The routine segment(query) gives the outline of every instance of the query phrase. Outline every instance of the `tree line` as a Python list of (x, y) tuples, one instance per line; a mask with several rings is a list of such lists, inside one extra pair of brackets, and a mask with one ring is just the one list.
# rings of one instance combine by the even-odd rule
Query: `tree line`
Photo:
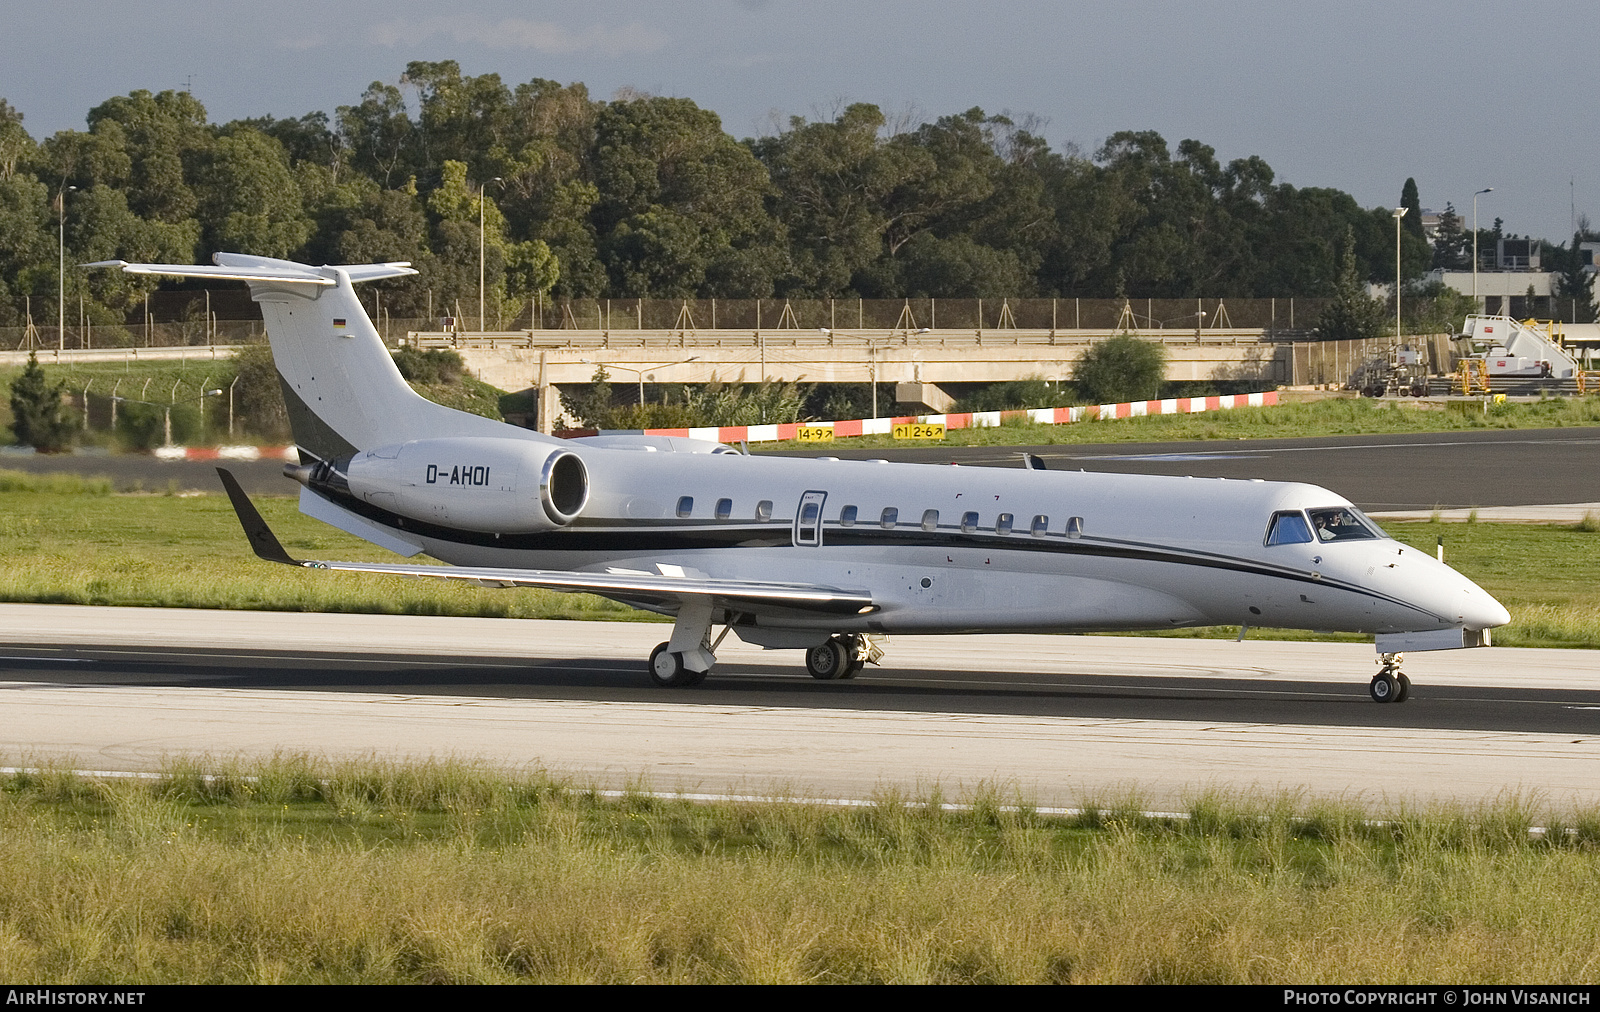
[[(489, 323), (514, 318), (530, 298), (1141, 297), (1334, 297), (1352, 279), (1393, 278), (1394, 228), (1388, 208), (1363, 208), (1344, 191), (1279, 183), (1266, 161), (1253, 156), (1224, 163), (1200, 140), (1183, 140), (1174, 150), (1154, 131), (1119, 131), (1091, 153), (1050, 147), (1035, 124), (973, 109), (917, 124), (894, 123), (876, 105), (852, 104), (815, 121), (795, 117), (766, 136), (737, 140), (693, 100), (634, 93), (594, 100), (583, 85), (536, 79), (510, 87), (496, 74), (465, 76), (454, 61), (408, 63), (399, 84), (373, 83), (354, 104), (292, 118), (261, 117), (214, 125), (191, 93), (134, 91), (91, 108), (85, 128), (34, 139), (20, 113), (0, 98), (0, 325), (17, 325), (24, 298), (55, 299), (59, 224), (68, 263), (113, 259), (190, 263), (225, 249), (317, 263), (411, 260), (421, 276), (379, 283), (393, 316), (477, 315), (481, 245)], [(158, 281), (111, 272), (68, 269), (66, 297), (98, 326), (121, 323)], [(1402, 270), (1410, 278), (1460, 255), (1461, 232), (1452, 208), (1449, 236), (1437, 247), (1408, 221), (1402, 236)]]

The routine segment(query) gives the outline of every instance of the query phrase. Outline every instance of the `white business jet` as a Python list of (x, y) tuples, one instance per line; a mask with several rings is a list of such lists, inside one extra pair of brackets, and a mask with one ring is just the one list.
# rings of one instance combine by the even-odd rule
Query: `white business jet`
[(1344, 498), (1317, 486), (1294, 483), (753, 456), (707, 441), (637, 436), (560, 439), (431, 403), (407, 386), (356, 297), (354, 283), (415, 273), (406, 263), (317, 267), (262, 257), (218, 253), (215, 267), (105, 262), (126, 272), (245, 281), (262, 310), (302, 463), (284, 468), (300, 485), (301, 512), (405, 557), (428, 555), (449, 566), (296, 560), (287, 554), (228, 472), (220, 474), (257, 555), (271, 561), (318, 569), (462, 579), (485, 585), (589, 592), (676, 618), (670, 638), (650, 655), (648, 673), (659, 686), (691, 686), (703, 680), (727, 631), (763, 648), (804, 650), (808, 672), (817, 679), (848, 678), (879, 656), (882, 634), (1141, 630), (1230, 625), (1373, 633), (1380, 666), (1369, 691), (1378, 703), (1405, 700), (1411, 684), (1400, 669), (1401, 652), (1488, 645), (1490, 628), (1509, 622), (1507, 610), (1474, 583), (1422, 551), (1396, 543)]

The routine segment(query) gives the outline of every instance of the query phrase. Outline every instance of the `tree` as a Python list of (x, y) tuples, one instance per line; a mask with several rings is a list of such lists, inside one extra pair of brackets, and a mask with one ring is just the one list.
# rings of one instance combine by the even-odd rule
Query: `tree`
[(5, 99), (0, 98), (0, 181), (11, 179), (16, 172), (20, 161), (32, 152), (35, 146), (33, 140), (22, 125), (23, 114), (10, 105)]
[(1161, 345), (1129, 335), (1120, 335), (1090, 345), (1075, 364), (1073, 375), (1080, 399), (1088, 403), (1105, 404), (1154, 399), (1158, 396), (1165, 377), (1165, 352)]
[(1466, 232), (1463, 221), (1451, 202), (1441, 214), (1437, 237), (1434, 243), (1433, 268), (1447, 270), (1471, 270), (1471, 236)]
[(1425, 238), (1425, 231), (1422, 221), (1422, 211), (1418, 188), (1414, 178), (1408, 177), (1403, 185), (1400, 206), (1407, 209), (1402, 221), (1403, 229), (1417, 238)]
[(12, 430), (17, 443), (32, 446), (43, 453), (62, 452), (70, 446), (76, 428), (62, 404), (62, 396), (66, 388), (65, 383), (49, 384), (34, 352), (30, 353), (29, 360), (22, 373), (12, 380), (10, 386), (10, 405), (13, 417)]
[(280, 141), (252, 129), (242, 128), (217, 140), (199, 175), (200, 215), (205, 230), (204, 240), (209, 249), (285, 258), (297, 252), (311, 236), (313, 225), (302, 205), (301, 195)]
[(1591, 323), (1596, 321), (1597, 312), (1594, 296), (1594, 285), (1595, 273), (1584, 269), (1581, 248), (1585, 231), (1580, 231), (1574, 234), (1571, 245), (1563, 259), (1563, 268), (1556, 277), (1556, 296), (1559, 306), (1570, 311), (1573, 323)]
[(165, 91), (155, 95), (139, 89), (126, 96), (113, 98), (92, 109), (87, 117), (91, 133), (120, 148), (127, 158), (127, 196), (129, 208), (139, 216), (177, 223), (194, 216), (199, 202), (188, 181), (186, 168), (211, 147), (213, 128), (208, 124), (204, 107), (187, 92)]
[(1358, 272), (1355, 251), (1355, 234), (1353, 227), (1347, 229), (1341, 273), (1334, 300), (1324, 311), (1318, 323), (1317, 331), (1321, 340), (1351, 340), (1376, 338), (1380, 332), (1386, 315), (1382, 304), (1370, 297)]

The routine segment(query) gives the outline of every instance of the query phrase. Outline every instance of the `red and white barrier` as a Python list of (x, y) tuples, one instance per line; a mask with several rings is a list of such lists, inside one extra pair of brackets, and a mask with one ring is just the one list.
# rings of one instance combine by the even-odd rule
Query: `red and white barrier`
[(187, 460), (203, 461), (222, 460), (253, 461), (258, 460), (281, 460), (298, 463), (299, 457), (296, 447), (260, 447), (248, 445), (211, 447), (165, 446), (155, 448), (152, 452), (158, 459), (170, 461)]
[(637, 434), (686, 437), (727, 443), (781, 441), (794, 440), (799, 426), (831, 428), (836, 437), (891, 433), (894, 425), (910, 423), (943, 424), (947, 430), (999, 426), (1009, 419), (1024, 418), (1040, 424), (1067, 424), (1085, 421), (1224, 410), (1239, 407), (1276, 405), (1279, 399), (1276, 390), (1249, 394), (1170, 399), (1087, 406), (946, 414), (745, 426), (674, 428), (638, 430), (605, 430), (606, 434)]

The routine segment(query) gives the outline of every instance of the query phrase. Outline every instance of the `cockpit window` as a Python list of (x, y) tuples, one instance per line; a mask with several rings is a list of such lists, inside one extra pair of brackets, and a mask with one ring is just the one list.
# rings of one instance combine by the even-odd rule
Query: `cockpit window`
[(1355, 508), (1341, 507), (1308, 510), (1317, 540), (1324, 543), (1328, 542), (1377, 539), (1381, 536), (1370, 523)]
[(1311, 530), (1303, 514), (1298, 511), (1284, 511), (1273, 514), (1269, 525), (1265, 542), (1268, 546), (1287, 544), (1309, 543), (1313, 541)]

